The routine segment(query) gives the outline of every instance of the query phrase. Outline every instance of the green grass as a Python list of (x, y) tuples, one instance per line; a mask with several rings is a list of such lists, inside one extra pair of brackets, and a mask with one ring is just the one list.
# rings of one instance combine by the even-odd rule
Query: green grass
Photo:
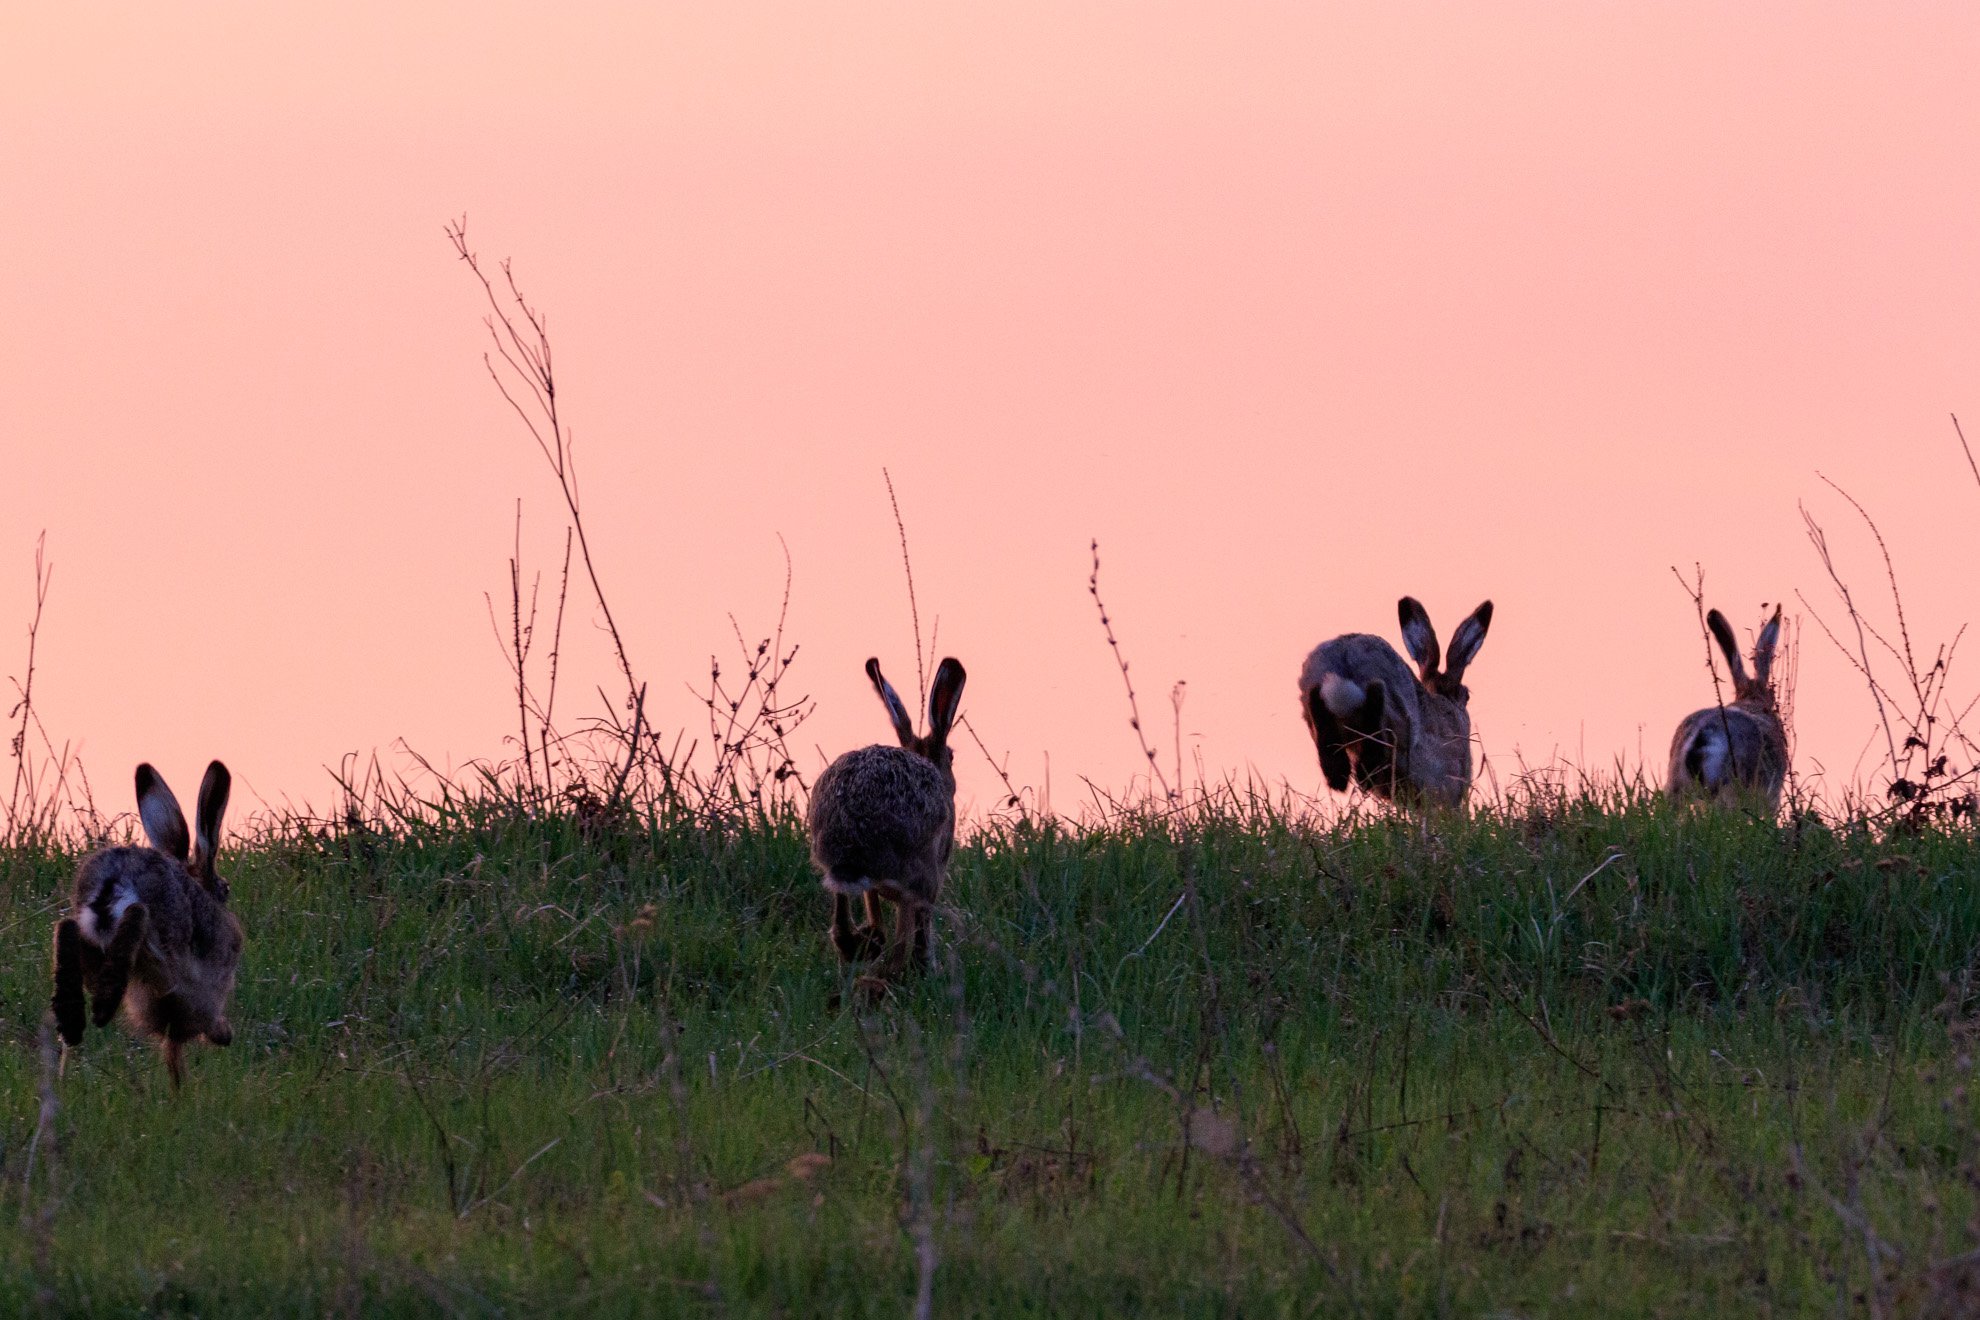
[(282, 829), (222, 857), (249, 938), (228, 1050), (198, 1048), (176, 1099), (154, 1052), (117, 1033), (92, 1033), (58, 1080), (57, 1148), (22, 1182), (36, 1115), (47, 942), (74, 858), (3, 853), (0, 1198), (0, 1314), (26, 1310), (49, 1288), (58, 1309), (87, 1314), (905, 1314), (916, 1295), (918, 1232), (929, 1239), (936, 1314), (1753, 1314), (1955, 1307), (1980, 1230), (1980, 1117), (1965, 1087), (1980, 932), (1980, 851), (1963, 831), (1880, 839), (1855, 826), (1674, 813), (1657, 801), (1621, 797), (1422, 824), (1383, 818), (1317, 829), (1250, 801), (1202, 805), (1182, 823), (1003, 830), (958, 849), (939, 972), (869, 1012), (829, 957), (823, 899), (791, 821), (716, 832), (672, 822), (601, 834), (482, 801), (431, 827), (327, 836)]

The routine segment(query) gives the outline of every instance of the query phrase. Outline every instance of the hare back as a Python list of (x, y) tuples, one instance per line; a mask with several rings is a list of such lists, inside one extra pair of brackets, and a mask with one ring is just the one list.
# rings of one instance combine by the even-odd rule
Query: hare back
[(193, 890), (198, 889), (181, 864), (149, 848), (123, 846), (102, 849), (85, 857), (78, 866), (72, 903), (84, 937), (99, 945), (107, 945), (122, 914), (133, 904), (143, 903), (150, 912), (150, 944), (154, 947), (188, 941), (193, 924)]
[(230, 965), (239, 955), (242, 939), (235, 916), (188, 874), (183, 865), (150, 848), (123, 846), (102, 849), (84, 858), (78, 865), (73, 900), (74, 912), (84, 937), (99, 946), (107, 946), (123, 913), (135, 903), (145, 904), (149, 917), (146, 941), (138, 964), (176, 969), (189, 960)]
[(1386, 687), (1391, 697), (1400, 702), (1413, 721), (1416, 715), (1420, 688), (1417, 674), (1386, 640), (1374, 635), (1355, 633), (1334, 638), (1313, 649), (1302, 667), (1299, 684), (1301, 695), (1322, 687), (1327, 674), (1335, 675), (1363, 689), (1378, 680)]
[(903, 891), (931, 898), (952, 844), (954, 821), (953, 788), (934, 764), (901, 748), (876, 745), (844, 754), (830, 765), (815, 784), (807, 816), (813, 858), (828, 890), (853, 894), (874, 888), (890, 898)]
[(1681, 722), (1674, 736), (1670, 755), (1669, 786), (1674, 793), (1694, 785), (1715, 793), (1730, 786), (1745, 785), (1777, 792), (1786, 768), (1785, 738), (1777, 718), (1734, 705), (1697, 710)]

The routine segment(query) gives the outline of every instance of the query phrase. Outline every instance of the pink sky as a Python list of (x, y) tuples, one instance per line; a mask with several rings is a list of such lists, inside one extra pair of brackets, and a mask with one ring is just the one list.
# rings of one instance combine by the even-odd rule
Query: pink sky
[[(230, 761), (240, 802), (330, 798), (323, 764), (403, 738), (442, 762), (500, 754), (511, 702), (481, 595), (504, 590), (515, 497), (524, 498), (529, 559), (547, 570), (562, 533), (548, 476), (483, 374), (479, 297), (441, 233), (462, 212), (484, 257), (508, 257), (550, 317), (602, 572), (662, 727), (700, 726), (690, 697), (735, 615), (753, 636), (773, 621), (788, 541), (811, 762), (887, 732), (858, 666), (870, 652), (911, 681), (912, 641), (880, 467), (891, 469), (910, 527), (922, 610), (972, 672), (964, 709), (1018, 778), (1077, 806), (1079, 775), (1119, 787), (1140, 761), (1085, 586), (1089, 538), (1151, 722), (1166, 730), (1169, 684), (1189, 680), (1183, 729), (1208, 766), (1320, 787), (1292, 689), (1305, 651), (1338, 631), (1395, 632), (1396, 596), (1417, 594), (1445, 632), (1486, 596), (1498, 613), (1471, 677), (1475, 726), (1493, 760), (1660, 761), (1677, 718), (1711, 697), (1692, 612), (1668, 567), (1703, 562), (1710, 596), (1749, 637), (1766, 603), (1822, 586), (1796, 501), (1824, 518), (1860, 590), (1878, 585), (1872, 552), (1819, 470), (1880, 516), (1906, 587), (1914, 638), (1942, 640), (1976, 614), (1969, 532), (1980, 504), (1946, 414), (1980, 437), (1980, 10), (1968, 5), (1112, 5), (524, 6), (14, 5), (0, 19), (0, 436), (0, 673), (21, 671), (37, 531), (58, 567), (42, 639), (39, 708), (52, 734), (79, 743), (102, 797), (123, 808), (132, 763), (150, 758), (187, 793), (209, 755)], [(1800, 767), (1847, 779), (1875, 718), (1859, 683), (1810, 627), (1799, 673)], [(565, 706), (609, 675), (604, 647), (579, 625)], [(995, 780), (966, 747), (963, 795), (987, 801)]]

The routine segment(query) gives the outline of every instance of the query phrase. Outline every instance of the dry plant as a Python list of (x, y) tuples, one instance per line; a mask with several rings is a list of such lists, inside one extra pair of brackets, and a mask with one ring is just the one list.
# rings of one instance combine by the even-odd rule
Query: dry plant
[(703, 809), (747, 808), (760, 819), (791, 804), (806, 787), (788, 739), (816, 708), (810, 696), (787, 697), (781, 689), (800, 648), (796, 643), (785, 644), (785, 630), (791, 594), (792, 570), (788, 547), (779, 536), (785, 559), (785, 583), (774, 632), (751, 647), (733, 615), (728, 616), (743, 666), (740, 680), (725, 682), (719, 659), (711, 655), (708, 691), (695, 693), (707, 710), (713, 765), (706, 775), (689, 775)]
[[(1889, 617), (1880, 623), (1853, 591), (1837, 563), (1826, 531), (1804, 504), (1799, 506), (1808, 536), (1841, 607), (1850, 640), (1844, 640), (1802, 595), (1811, 616), (1863, 681), (1871, 697), (1886, 747), (1881, 768), (1884, 803), (1866, 813), (1896, 825), (1914, 826), (1974, 819), (1980, 774), (1980, 747), (1963, 727), (1980, 696), (1959, 705), (1949, 689), (1951, 670), (1965, 626), (1928, 654), (1913, 643), (1892, 555), (1882, 531), (1864, 506), (1839, 485), (1818, 472), (1820, 478), (1859, 516), (1877, 547), (1889, 596)], [(1971, 468), (1973, 457), (1956, 417), (1953, 426)], [(1973, 468), (1980, 484), (1980, 467)]]
[[(907, 535), (897, 496), (888, 470), (883, 467), (882, 471), (900, 542), (914, 639), (917, 668), (917, 707), (925, 707), (927, 702), (927, 690), (924, 652)], [(935, 636), (930, 635), (927, 651), (933, 652)], [(935, 623), (935, 631), (939, 633), (939, 616)]]
[(45, 531), (36, 540), (34, 609), (28, 632), (26, 663), (22, 677), (10, 679), (18, 697), (8, 716), (14, 727), (9, 749), (15, 763), (7, 807), (4, 843), (13, 850), (40, 851), (61, 844), (69, 827), (79, 827), (86, 838), (100, 836), (102, 827), (89, 792), (86, 773), (66, 742), (58, 750), (33, 706), (39, 636), (54, 567), (45, 559)]
[[(494, 354), (484, 354), (484, 363), (499, 392), (525, 425), (555, 477), (570, 520), (570, 526), (626, 688), (627, 707), (630, 711), (639, 686), (597, 572), (585, 530), (572, 434), (559, 413), (551, 348), (545, 316), (522, 295), (507, 259), (500, 266), (506, 296), (496, 288), (467, 242), (466, 216), (446, 227), (448, 238), (483, 290), (490, 310), (484, 321), (494, 345)], [(529, 399), (527, 408), (518, 394)]]
[[(924, 648), (908, 538), (897, 494), (889, 471), (883, 467), (882, 474), (896, 526), (902, 557), (906, 589), (914, 638), (917, 669), (918, 707), (925, 708), (928, 701), (925, 658), (934, 653), (940, 623), (938, 615)], [(1002, 784), (1003, 792), (990, 816), (991, 824), (1015, 824), (1029, 817), (1023, 792), (1013, 781), (1008, 770), (1008, 752), (1003, 763), (997, 760), (967, 716), (963, 715), (957, 722), (969, 735)]]
[[(531, 810), (553, 802), (572, 808), (588, 823), (605, 826), (639, 807), (730, 819), (739, 808), (761, 813), (785, 809), (805, 787), (788, 740), (813, 710), (809, 697), (786, 698), (782, 689), (799, 648), (784, 641), (791, 577), (788, 549), (783, 600), (773, 634), (751, 647), (731, 615), (742, 666), (741, 679), (727, 676), (712, 656), (708, 691), (695, 693), (709, 714), (709, 764), (702, 770), (692, 767), (699, 745), (664, 740), (646, 710), (647, 684), (638, 677), (609, 602), (589, 538), (571, 428), (561, 408), (546, 317), (520, 290), (509, 260), (492, 277), (469, 246), (465, 217), (446, 226), (447, 237), (482, 289), (488, 308), (484, 321), (492, 343), (483, 362), (500, 395), (524, 425), (556, 482), (566, 519), (565, 542), (546, 647), (537, 632), (540, 613), (553, 608), (544, 596), (542, 575), (524, 570), (521, 546), (522, 504), (517, 503), (515, 549), (508, 564), (509, 610), (505, 628), (492, 597), (486, 598), (490, 622), (510, 673), (515, 704), (517, 756), (510, 765), (469, 767), (469, 786), (519, 793)], [(572, 729), (560, 728), (556, 715), (564, 626), (574, 562), (583, 570), (624, 691), (617, 698), (600, 690), (603, 712)], [(373, 773), (361, 783), (340, 776), (348, 806), (377, 801), (388, 815), (446, 809), (456, 785), (421, 762), (436, 784), (424, 797), (403, 779), (393, 785)]]

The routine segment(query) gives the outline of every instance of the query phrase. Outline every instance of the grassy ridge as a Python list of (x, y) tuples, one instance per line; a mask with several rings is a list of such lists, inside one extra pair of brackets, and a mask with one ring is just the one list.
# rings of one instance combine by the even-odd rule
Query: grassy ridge
[[(0, 1311), (26, 1309), (42, 1287), (78, 1312), (902, 1314), (931, 1261), (937, 1312), (1300, 1314), (1508, 1309), (1559, 1314), (1923, 1306), (1955, 1297), (1975, 1235), (1976, 1113), (1963, 1085), (1980, 919), (1980, 857), (1969, 834), (1926, 832), (1884, 841), (1852, 826), (1674, 814), (1658, 801), (1620, 798), (1422, 824), (1385, 818), (1317, 829), (1255, 801), (1210, 801), (1179, 821), (1002, 830), (958, 850), (939, 972), (876, 1011), (861, 1010), (824, 944), (825, 906), (791, 820), (720, 831), (654, 820), (603, 830), (582, 815), (531, 818), (489, 799), (429, 827), (323, 835), (281, 831), (224, 858), (249, 939), (230, 1050), (200, 1050), (176, 1103), (153, 1054), (119, 1036), (95, 1033), (65, 1067), (52, 1184), (36, 1169), (23, 1231), (1, 1247)], [(48, 931), (74, 859), (10, 855), (5, 864), (4, 1171), (8, 1214), (19, 1213), (35, 1106)]]

